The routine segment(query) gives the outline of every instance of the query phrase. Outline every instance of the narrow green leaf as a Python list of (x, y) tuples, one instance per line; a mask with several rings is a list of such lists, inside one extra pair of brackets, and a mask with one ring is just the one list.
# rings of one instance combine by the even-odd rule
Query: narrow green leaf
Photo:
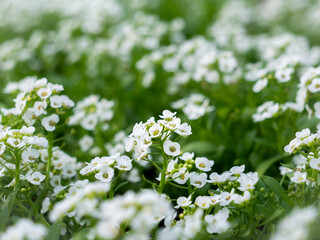
[[(293, 203), (291, 199), (289, 198), (287, 193), (277, 180), (271, 177), (267, 176), (262, 176), (261, 178), (264, 183), (268, 186), (269, 190), (275, 193), (279, 198), (287, 203), (287, 204), (292, 205), (293, 205)], [(287, 205), (283, 204), (283, 207), (287, 209), (288, 207)]]
[(256, 170), (258, 172), (259, 176), (262, 176), (270, 167), (271, 166), (275, 163), (280, 160), (285, 156), (283, 155), (279, 155), (281, 154), (277, 155), (266, 160), (261, 163)]
[(18, 190), (14, 190), (16, 191), (11, 192), (8, 197), (4, 205), (1, 209), (0, 214), (0, 231), (4, 231), (5, 228), (9, 217), (15, 200), (16, 195), (18, 192)]
[(194, 141), (184, 146), (183, 151), (188, 152), (195, 152), (201, 154), (212, 152), (215, 150), (213, 149), (215, 149), (213, 144), (209, 142), (201, 141)]
[(75, 235), (74, 240), (85, 240), (87, 239), (87, 235), (90, 231), (92, 229), (88, 228), (84, 228)]
[(281, 216), (285, 211), (282, 207), (281, 209), (277, 209), (274, 213), (263, 222), (258, 226), (262, 226), (275, 220)]
[(51, 226), (49, 229), (47, 236), (45, 240), (58, 240), (60, 239), (60, 235), (63, 219), (61, 219), (57, 221), (53, 224)]

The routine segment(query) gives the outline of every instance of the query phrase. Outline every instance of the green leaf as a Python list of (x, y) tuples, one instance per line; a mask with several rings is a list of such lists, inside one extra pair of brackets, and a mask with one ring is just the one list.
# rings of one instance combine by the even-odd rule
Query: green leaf
[(60, 239), (60, 235), (63, 219), (59, 219), (61, 220), (56, 221), (49, 229), (47, 236), (45, 239), (46, 240), (58, 240)]
[(286, 156), (278, 154), (280, 155), (277, 155), (266, 160), (261, 163), (256, 170), (258, 172), (259, 176), (262, 176), (270, 167), (271, 166), (278, 161), (284, 158)]
[(75, 235), (74, 240), (85, 240), (87, 239), (87, 235), (90, 231), (92, 229), (88, 228), (84, 228)]
[(124, 181), (126, 182), (123, 182), (116, 187), (114, 191), (114, 193), (119, 189), (129, 183), (129, 181)]
[[(280, 199), (281, 200), (285, 201), (286, 203), (290, 205), (294, 205), (292, 200), (289, 198), (287, 193), (277, 180), (271, 177), (267, 176), (262, 176), (261, 178), (264, 183), (268, 186), (269, 190), (275, 193)], [(282, 204), (283, 207), (287, 209), (291, 206), (285, 205), (287, 204)]]
[(1, 209), (0, 214), (0, 231), (4, 231), (5, 228), (9, 217), (15, 200), (16, 194), (17, 194), (19, 190), (14, 190), (16, 191), (11, 192), (8, 197), (5, 203)]
[(273, 221), (278, 218), (282, 215), (284, 214), (285, 210), (286, 209), (280, 208), (282, 209), (277, 209), (274, 213), (258, 226), (262, 226)]
[(184, 152), (195, 152), (199, 154), (203, 154), (213, 152), (215, 150), (214, 146), (211, 142), (199, 141), (194, 141), (184, 146), (183, 149)]

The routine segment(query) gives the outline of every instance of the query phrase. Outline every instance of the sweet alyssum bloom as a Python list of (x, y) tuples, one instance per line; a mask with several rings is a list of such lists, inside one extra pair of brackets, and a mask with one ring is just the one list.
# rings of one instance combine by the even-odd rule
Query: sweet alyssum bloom
[(21, 155), (22, 160), (26, 162), (33, 162), (37, 159), (39, 158), (40, 154), (38, 150), (31, 148), (27, 148), (29, 149), (24, 150)]
[(198, 196), (195, 201), (195, 204), (199, 207), (203, 209), (208, 209), (211, 205), (211, 200), (209, 196)]
[(41, 122), (42, 125), (46, 130), (51, 132), (55, 130), (56, 126), (56, 125), (59, 121), (59, 116), (57, 114), (53, 114), (47, 117), (44, 117)]
[(195, 164), (198, 169), (204, 171), (210, 171), (212, 166), (214, 165), (214, 161), (212, 160), (208, 160), (207, 158), (203, 157), (197, 157), (195, 160)]
[(191, 199), (191, 194), (188, 198), (186, 197), (179, 197), (177, 200), (177, 206), (175, 206), (175, 208), (186, 207), (191, 205), (192, 204)]
[(1, 240), (22, 240), (29, 239), (40, 240), (44, 238), (47, 232), (47, 229), (42, 225), (33, 223), (31, 220), (27, 219), (19, 219), (15, 224), (15, 225), (8, 227), (6, 230), (0, 237)]
[(26, 180), (27, 180), (34, 185), (40, 185), (42, 181), (47, 177), (39, 172), (34, 172), (32, 173), (27, 173), (26, 176)]
[(195, 172), (191, 172), (193, 173), (190, 173), (190, 181), (191, 185), (192, 185), (197, 188), (201, 188), (206, 184), (207, 180), (207, 174), (205, 173), (200, 173), (200, 174)]
[(259, 80), (253, 85), (252, 90), (253, 92), (257, 93), (264, 89), (268, 84), (268, 79), (266, 78), (264, 78)]
[(170, 156), (176, 156), (180, 155), (180, 147), (179, 143), (170, 141), (171, 140), (166, 140), (163, 145), (163, 149), (166, 154)]
[(229, 210), (226, 208), (224, 208), (214, 215), (206, 215), (205, 218), (206, 223), (208, 224), (206, 230), (207, 228), (207, 232), (212, 234), (215, 233), (221, 233), (225, 231), (230, 227), (230, 223), (227, 220), (229, 216)]
[(307, 182), (308, 181), (307, 178), (307, 173), (305, 172), (303, 173), (299, 171), (298, 171), (294, 172), (293, 178), (292, 176), (290, 179), (291, 181), (298, 184), (301, 183)]
[(101, 181), (102, 182), (110, 182), (112, 179), (114, 175), (114, 169), (110, 167), (106, 166), (102, 166), (99, 171), (99, 172), (95, 174), (95, 178)]
[(176, 172), (172, 175), (172, 179), (176, 182), (180, 184), (185, 184), (187, 180), (188, 180), (190, 175), (187, 170), (187, 168), (183, 167), (177, 172)]
[(310, 167), (319, 171), (320, 171), (320, 159), (318, 158), (314, 158), (310, 160)]

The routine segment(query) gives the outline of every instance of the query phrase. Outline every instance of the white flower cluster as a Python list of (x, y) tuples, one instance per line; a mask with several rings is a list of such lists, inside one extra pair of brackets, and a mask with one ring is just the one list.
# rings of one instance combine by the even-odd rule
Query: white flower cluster
[[(267, 45), (271, 48), (270, 52), (276, 56), (261, 56), (266, 59), (253, 65), (248, 65), (249, 72), (245, 76), (246, 80), (256, 82), (253, 86), (253, 91), (257, 93), (266, 88), (268, 84), (274, 85), (276, 80), (276, 88), (281, 89), (280, 85), (289, 82), (293, 82), (287, 85), (289, 90), (291, 85), (299, 87), (291, 90), (297, 94), (294, 102), (290, 99), (285, 99), (287, 102), (280, 104), (269, 100), (259, 107), (257, 112), (253, 117), (255, 122), (262, 121), (266, 119), (271, 118), (277, 113), (282, 113), (290, 109), (301, 113), (306, 107), (307, 111), (310, 106), (306, 105), (309, 95), (320, 91), (319, 85), (320, 79), (319, 77), (320, 73), (319, 67), (316, 68), (310, 67), (320, 63), (320, 50), (317, 48), (309, 48), (308, 44), (304, 38), (299, 38), (289, 34), (274, 37), (271, 42), (274, 42), (274, 46), (268, 41), (260, 47), (265, 51)], [(319, 117), (319, 103), (314, 105), (316, 113)], [(301, 74), (301, 71), (303, 73), (300, 78), (300, 81), (296, 81), (295, 75)], [(270, 96), (274, 97), (274, 93)]]
[(114, 136), (112, 143), (108, 142), (104, 146), (107, 151), (108, 151), (109, 155), (113, 155), (117, 153), (121, 154), (125, 153), (125, 142), (127, 138), (127, 134), (123, 131), (118, 131)]
[(136, 48), (140, 48), (151, 51), (155, 50), (159, 48), (164, 37), (167, 36), (174, 41), (178, 41), (184, 38), (182, 31), (184, 27), (184, 21), (181, 19), (175, 19), (168, 23), (160, 20), (158, 17), (141, 12), (137, 12), (131, 19), (121, 22), (113, 28), (110, 31), (111, 38), (107, 39), (104, 43), (106, 48), (104, 50), (110, 55), (121, 59), (125, 61), (131, 60), (129, 54)]
[[(23, 121), (28, 125), (33, 125), (37, 119), (43, 118), (42, 119), (41, 123), (47, 131), (54, 131), (56, 125), (59, 121), (58, 111), (64, 108), (69, 108), (74, 106), (74, 102), (65, 95), (60, 95), (60, 92), (64, 89), (62, 85), (49, 83), (46, 78), (38, 79), (34, 77), (28, 77), (19, 82), (12, 82), (8, 84), (5, 90), (6, 93), (19, 92), (18, 96), (14, 99), (15, 107), (10, 109), (6, 109), (2, 108), (1, 110), (5, 117), (6, 116), (15, 115), (22, 116)], [(42, 116), (47, 115), (47, 118)]]
[(214, 107), (209, 105), (209, 98), (208, 98), (201, 94), (197, 93), (193, 93), (188, 97), (180, 99), (176, 101), (171, 104), (172, 108), (177, 109), (182, 109), (182, 110), (189, 120), (194, 120), (198, 119), (203, 116), (207, 113), (214, 111)]
[(311, 132), (309, 128), (306, 128), (301, 131), (297, 132), (296, 132), (295, 136), (297, 136), (292, 140), (290, 142), (287, 146), (284, 147), (284, 151), (290, 154), (295, 153), (304, 147), (307, 147), (312, 145), (320, 138), (319, 133), (313, 134)]
[(28, 219), (24, 219), (22, 218), (17, 221), (14, 225), (7, 228), (6, 231), (1, 234), (0, 239), (3, 240), (39, 240), (44, 239), (45, 235), (46, 237), (47, 230), (44, 226), (40, 224), (36, 224), (30, 220)]
[[(211, 173), (208, 180), (206, 178), (206, 174), (203, 174), (204, 178), (202, 180), (197, 179), (202, 186), (207, 182), (220, 186), (229, 183), (233, 183), (234, 188), (229, 192), (223, 190), (217, 189), (215, 194), (208, 196), (198, 196), (195, 201), (192, 205), (191, 196), (187, 197), (182, 197), (182, 196), (177, 199), (177, 204), (176, 208), (193, 208), (196, 206), (202, 209), (208, 209), (218, 205), (222, 206), (226, 206), (232, 203), (237, 204), (241, 204), (251, 199), (251, 193), (255, 188), (255, 186), (259, 179), (257, 172), (243, 173), (245, 166), (243, 165), (241, 166), (235, 166), (230, 169), (230, 171), (227, 171), (221, 174), (215, 172)], [(243, 193), (240, 194), (235, 192), (235, 187)], [(195, 181), (190, 180), (191, 184)]]
[(109, 157), (97, 157), (91, 160), (91, 162), (87, 164), (88, 165), (81, 169), (80, 174), (83, 175), (87, 175), (93, 173), (95, 173), (95, 178), (100, 181), (105, 183), (106, 182), (111, 182), (114, 175), (114, 170), (117, 169), (121, 172), (125, 172), (131, 170), (132, 168), (132, 160), (127, 156), (122, 156), (121, 157), (119, 153), (116, 154)]
[(114, 105), (114, 102), (103, 98), (99, 100), (99, 96), (95, 95), (91, 95), (78, 102), (73, 110), (75, 114), (71, 116), (68, 125), (70, 126), (79, 125), (85, 129), (89, 131), (94, 131), (99, 124), (103, 130), (107, 130), (109, 127), (108, 121), (110, 121), (113, 117), (114, 113), (112, 109)]
[[(82, 165), (79, 161), (78, 163), (76, 158), (70, 156), (63, 151), (57, 147), (53, 147), (51, 168), (50, 171), (50, 184), (53, 188), (53, 191), (55, 195), (62, 191), (63, 190), (67, 187), (65, 183), (63, 186), (62, 182), (68, 182), (68, 183), (77, 175), (77, 171), (81, 168)], [(40, 156), (43, 163), (46, 163), (48, 159), (48, 149), (43, 149), (41, 150), (40, 151)]]
[(98, 203), (98, 198), (95, 198), (95, 196), (100, 196), (104, 195), (109, 191), (110, 185), (106, 183), (94, 182), (96, 183), (89, 183), (87, 179), (86, 181), (79, 181), (74, 184), (69, 188), (69, 192), (66, 196), (66, 198), (59, 202), (55, 204), (52, 210), (49, 215), (50, 220), (53, 222), (65, 216), (72, 217), (76, 216), (78, 220), (82, 217), (86, 215), (90, 215), (94, 216), (97, 212), (96, 207)]
[[(128, 238), (131, 239), (130, 236), (134, 239), (148, 239), (151, 230), (158, 226), (158, 223), (165, 218), (168, 213), (172, 209), (169, 201), (162, 195), (160, 195), (151, 190), (144, 190), (139, 193), (136, 193), (129, 191), (122, 196), (117, 196), (113, 199), (102, 202), (96, 216), (99, 220), (95, 230), (98, 236), (104, 239), (116, 239), (121, 235), (120, 227), (125, 225), (131, 229)], [(139, 236), (138, 238), (132, 236)]]
[(25, 31), (41, 23), (41, 19), (45, 17), (49, 14), (58, 14), (62, 20), (62, 22), (71, 21), (77, 23), (84, 32), (91, 33), (98, 33), (102, 31), (106, 20), (113, 21), (121, 17), (123, 10), (121, 5), (116, 0), (94, 0), (96, 1), (85, 0), (81, 2), (75, 1), (71, 1), (65, 2), (61, 0), (54, 0), (49, 2), (42, 0), (38, 1), (30, 0), (25, 1), (17, 0), (3, 3), (0, 12), (1, 20), (0, 26), (10, 27), (15, 31)]
[(165, 222), (164, 220), (165, 227), (163, 230), (158, 232), (157, 239), (162, 240), (174, 240), (178, 239), (181, 240), (190, 239), (194, 239), (198, 233), (202, 230), (203, 224), (203, 210), (199, 209), (193, 212), (193, 213), (178, 221), (175, 220), (177, 213), (173, 211), (170, 215), (166, 217)]
[[(33, 136), (35, 129), (33, 126), (29, 127), (24, 126), (20, 129), (16, 129), (4, 128), (0, 126), (0, 148), (1, 176), (13, 176), (15, 171), (19, 171), (21, 168), (20, 175), (20, 180), (26, 180), (34, 185), (39, 185), (45, 178), (45, 176), (39, 172), (36, 168), (40, 156), (39, 149), (48, 147), (48, 143), (47, 139), (43, 137)], [(8, 155), (11, 151), (15, 152), (19, 152), (20, 159), (16, 160), (9, 159), (9, 155)], [(6, 187), (12, 186), (16, 180), (14, 178), (11, 183)], [(19, 169), (16, 169), (18, 165)]]
[(280, 167), (281, 175), (287, 175), (290, 179), (290, 181), (296, 184), (301, 184), (305, 183), (309, 186), (310, 182), (313, 187), (316, 183), (316, 181), (313, 177), (313, 173), (310, 173), (309, 169), (312, 169), (314, 171), (320, 172), (320, 165), (319, 150), (320, 152), (319, 145), (319, 141), (320, 137), (318, 131), (315, 135), (311, 133), (310, 129), (306, 128), (301, 131), (296, 133), (296, 138), (291, 141), (287, 146), (283, 149), (290, 154), (298, 152), (301, 154), (299, 155), (294, 155), (293, 161), (295, 168), (293, 169), (283, 166)]
[[(165, 173), (167, 182), (172, 180), (179, 184), (186, 184), (188, 180), (190, 180), (190, 184), (196, 188), (202, 188), (207, 182), (207, 178), (208, 176), (206, 172), (210, 172), (212, 167), (214, 164), (214, 160), (209, 160), (204, 157), (198, 157), (194, 159), (194, 153), (185, 152), (183, 155), (171, 160), (168, 165), (167, 170)], [(159, 178), (161, 178), (161, 174)]]
[(185, 41), (180, 44), (175, 44), (161, 48), (144, 57), (137, 62), (136, 67), (144, 73), (142, 84), (147, 88), (155, 78), (155, 71), (158, 64), (165, 72), (172, 73), (169, 85), (169, 91), (173, 93), (178, 91), (179, 86), (187, 84), (191, 80), (199, 82), (203, 80), (209, 83), (218, 83), (220, 78), (226, 83), (237, 81), (239, 72), (238, 63), (232, 52), (217, 50), (216, 46), (211, 42), (202, 37), (198, 37)]
[(310, 229), (310, 225), (314, 223), (316, 219), (318, 214), (316, 213), (318, 212), (316, 208), (310, 206), (305, 208), (293, 210), (290, 214), (283, 219), (281, 221), (278, 225), (276, 231), (271, 238), (273, 240), (281, 240), (286, 239), (297, 240), (301, 240), (308, 239)]
[(134, 151), (134, 159), (138, 161), (142, 159), (148, 159), (148, 153), (151, 151), (150, 148), (153, 144), (155, 142), (160, 140), (164, 151), (168, 156), (178, 156), (181, 152), (179, 143), (170, 141), (169, 139), (173, 133), (180, 135), (178, 136), (186, 137), (191, 134), (191, 127), (186, 123), (181, 123), (181, 119), (175, 116), (176, 112), (174, 114), (168, 110), (164, 110), (160, 117), (161, 119), (156, 122), (153, 116), (145, 123), (140, 122), (139, 124), (135, 124), (132, 132), (129, 136), (126, 142), (125, 148), (127, 152)]

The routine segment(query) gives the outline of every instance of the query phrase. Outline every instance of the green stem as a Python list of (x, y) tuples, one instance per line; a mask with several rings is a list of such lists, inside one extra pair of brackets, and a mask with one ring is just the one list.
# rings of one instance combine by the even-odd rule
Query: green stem
[(53, 141), (53, 136), (52, 132), (50, 132), (48, 138), (48, 156), (46, 170), (46, 175), (45, 190), (47, 190), (49, 186), (50, 180), (50, 176), (52, 160)]
[(166, 154), (163, 151), (162, 157), (163, 155), (163, 167), (161, 173), (161, 179), (160, 184), (158, 188), (158, 193), (162, 193), (165, 183), (165, 173), (167, 169), (168, 161)]
[(109, 192), (109, 199), (113, 199), (115, 191), (113, 190), (115, 186), (118, 181), (118, 180), (120, 177), (122, 172), (120, 171), (119, 171), (117, 176), (113, 183), (111, 184)]
[(19, 186), (20, 180), (20, 168), (21, 156), (18, 150), (15, 150), (15, 179), (14, 190), (17, 190)]

